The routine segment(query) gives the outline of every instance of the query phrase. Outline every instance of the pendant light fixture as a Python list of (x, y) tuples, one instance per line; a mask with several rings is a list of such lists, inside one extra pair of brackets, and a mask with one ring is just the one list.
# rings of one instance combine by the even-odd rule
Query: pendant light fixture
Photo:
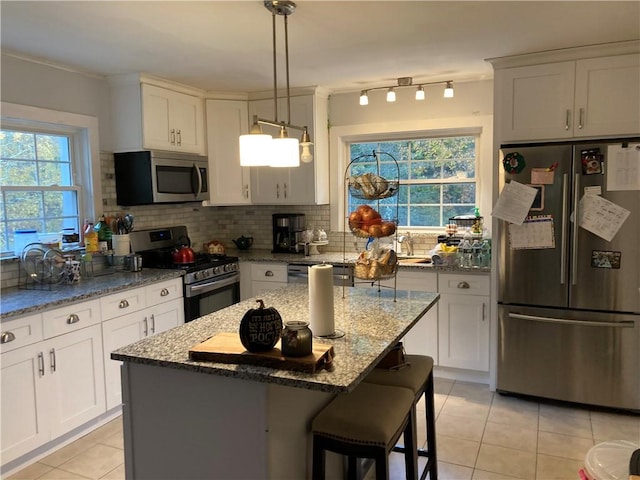
[[(361, 106), (365, 106), (369, 104), (369, 99), (368, 92), (375, 90), (387, 90), (386, 98), (387, 102), (396, 102), (396, 90), (407, 87), (415, 88), (414, 86), (412, 77), (401, 77), (397, 79), (397, 85), (371, 88), (360, 92), (359, 103)], [(445, 84), (444, 95), (443, 93), (444, 98), (454, 98), (453, 81), (449, 80), (448, 81), (430, 82), (418, 84), (415, 93), (415, 99), (419, 101), (424, 100), (426, 96), (424, 88), (425, 85), (430, 85)]]
[[(313, 144), (311, 141), (307, 126), (302, 127), (291, 124), (288, 45), (288, 16), (295, 12), (296, 4), (292, 1), (264, 0), (264, 7), (272, 13), (273, 64), (274, 80), (273, 92), (275, 120), (269, 120), (253, 117), (252, 127), (249, 134), (240, 136), (240, 165), (245, 166), (261, 166), (268, 165), (274, 167), (298, 167), (301, 160), (306, 163), (312, 162), (313, 156), (310, 149)], [(286, 80), (287, 122), (280, 121), (278, 117), (276, 42), (276, 15), (284, 17)], [(261, 124), (269, 125), (280, 128), (278, 137), (274, 138), (262, 133)], [(289, 138), (288, 129), (295, 129), (303, 132), (300, 142), (295, 138)], [(302, 149), (302, 156), (300, 152), (300, 145)]]

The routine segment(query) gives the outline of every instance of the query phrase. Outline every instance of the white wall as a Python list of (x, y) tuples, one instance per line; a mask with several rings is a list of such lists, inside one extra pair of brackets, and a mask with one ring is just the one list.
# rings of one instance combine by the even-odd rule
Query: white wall
[(369, 106), (359, 106), (359, 92), (330, 95), (329, 105), (331, 184), (331, 230), (339, 230), (342, 217), (338, 207), (345, 201), (340, 190), (344, 182), (344, 170), (348, 161), (348, 153), (344, 143), (359, 137), (380, 134), (400, 134), (410, 132), (448, 130), (481, 129), (479, 149), (479, 168), (477, 174), (477, 183), (480, 200), (479, 205), (481, 213), (485, 218), (485, 227), (491, 229), (490, 212), (492, 208), (493, 122), (493, 80), (485, 80), (474, 82), (454, 82), (455, 94), (454, 99), (443, 99), (443, 85), (425, 87), (426, 101), (416, 101), (413, 97), (415, 89), (409, 88), (397, 90), (397, 101), (393, 103), (386, 103), (384, 90), (369, 93)]
[(93, 75), (87, 75), (21, 59), (2, 53), (1, 58), (1, 99), (5, 102), (38, 107), (67, 112), (98, 117), (100, 151), (111, 151), (111, 137), (108, 90), (106, 79)]

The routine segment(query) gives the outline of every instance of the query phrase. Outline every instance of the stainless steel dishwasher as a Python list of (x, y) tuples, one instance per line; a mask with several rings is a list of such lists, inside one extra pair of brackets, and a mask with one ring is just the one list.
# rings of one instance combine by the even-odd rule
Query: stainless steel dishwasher
[[(333, 264), (333, 283), (337, 286), (354, 286), (353, 265), (337, 265)], [(288, 283), (307, 284), (308, 282), (308, 270), (309, 264), (301, 264), (293, 263), (288, 265)]]

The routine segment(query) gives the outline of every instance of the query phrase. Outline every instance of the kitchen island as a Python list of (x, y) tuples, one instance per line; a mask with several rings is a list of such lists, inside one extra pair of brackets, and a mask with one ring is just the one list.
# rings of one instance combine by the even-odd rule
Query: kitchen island
[[(323, 370), (312, 374), (253, 366), (191, 361), (188, 354), (190, 348), (220, 332), (237, 332), (243, 313), (256, 306), (255, 299), (245, 301), (166, 332), (112, 352), (112, 359), (123, 361), (123, 398), (126, 475), (128, 479), (262, 478), (281, 479), (310, 478), (311, 440), (310, 421), (334, 396), (352, 391), (381, 359), (438, 301), (439, 294), (398, 290), (394, 302), (394, 291), (334, 287), (335, 327), (344, 332), (344, 337), (335, 340), (317, 339), (313, 341), (332, 344), (335, 352), (332, 371)], [(276, 307), (284, 321), (309, 319), (307, 286), (299, 285), (272, 291), (261, 296), (267, 306)]]

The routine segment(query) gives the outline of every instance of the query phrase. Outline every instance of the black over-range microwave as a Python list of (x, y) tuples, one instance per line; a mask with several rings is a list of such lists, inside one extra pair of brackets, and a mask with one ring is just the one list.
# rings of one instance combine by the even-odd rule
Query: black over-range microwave
[(199, 155), (160, 151), (140, 151), (114, 154), (117, 204), (124, 206), (166, 203), (200, 202), (210, 198), (208, 179), (208, 157)]

